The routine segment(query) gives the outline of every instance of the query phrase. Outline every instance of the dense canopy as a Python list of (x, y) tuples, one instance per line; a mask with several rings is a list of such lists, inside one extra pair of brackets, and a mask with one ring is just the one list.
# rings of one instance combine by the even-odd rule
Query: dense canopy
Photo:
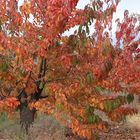
[[(91, 139), (94, 133), (97, 129), (102, 130), (107, 130), (108, 124), (98, 112), (104, 112), (105, 116), (106, 116), (113, 121), (120, 121), (127, 115), (136, 113), (138, 111), (130, 107), (129, 104), (133, 99), (133, 94), (140, 94), (140, 47), (139, 49), (140, 40), (136, 38), (139, 34), (140, 28), (135, 15), (130, 16), (127, 10), (124, 13), (124, 18), (121, 22), (118, 18), (116, 21), (117, 26), (116, 37), (116, 45), (112, 41), (112, 22), (113, 14), (116, 10), (119, 0), (95, 0), (86, 6), (83, 10), (76, 7), (78, 0), (25, 0), (22, 6), (18, 7), (18, 0), (1, 0), (0, 9), (0, 95), (0, 111), (5, 111), (12, 114), (14, 110), (19, 109), (24, 112), (23, 106), (30, 109), (32, 113), (38, 111), (55, 116), (58, 120), (69, 127), (79, 135)], [(77, 25), (79, 29), (69, 36), (64, 36), (62, 33)], [(33, 22), (29, 22), (31, 18)]]

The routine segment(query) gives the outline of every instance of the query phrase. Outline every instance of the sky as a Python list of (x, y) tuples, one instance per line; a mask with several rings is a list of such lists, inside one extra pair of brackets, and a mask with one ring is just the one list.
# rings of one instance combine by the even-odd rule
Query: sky
[[(116, 14), (115, 13), (114, 17), (118, 17), (122, 18), (123, 16), (123, 11), (126, 9), (130, 11), (130, 13), (140, 13), (140, 0), (121, 0), (121, 1), (118, 6)], [(79, 0), (77, 7), (81, 9), (83, 9), (85, 5), (89, 3), (91, 0)], [(20, 6), (21, 4), (21, 3), (25, 0), (19, 0)]]
[[(117, 8), (117, 10), (113, 17), (113, 32), (114, 32), (116, 28), (115, 24), (115, 20), (118, 18), (123, 19), (123, 14), (124, 10), (127, 10), (125, 9), (129, 10), (130, 14), (132, 13), (136, 13), (140, 14), (140, 0), (121, 0)], [(79, 0), (77, 7), (78, 8), (83, 9), (85, 5), (89, 3), (91, 0)], [(67, 32), (66, 33), (66, 34), (70, 34), (74, 32), (75, 29), (72, 29)], [(19, 0), (19, 5), (21, 5), (24, 0)]]
[[(140, 13), (140, 0), (121, 0), (118, 6), (117, 11), (115, 15), (118, 17), (119, 15), (119, 17), (123, 17), (123, 11), (127, 9), (128, 11), (129, 9), (130, 13), (135, 12), (136, 13)], [(79, 8), (85, 8), (83, 7), (91, 1), (92, 0), (79, 0), (79, 2), (77, 6)]]
[[(117, 18), (123, 19), (123, 14), (125, 10), (129, 10), (130, 14), (135, 13), (136, 13), (140, 14), (140, 0), (121, 0), (117, 8), (116, 12), (113, 16), (113, 29), (112, 31), (114, 32), (116, 28), (115, 21)], [(78, 8), (83, 9), (85, 5), (89, 3), (91, 0), (79, 0), (79, 2), (77, 6)], [(71, 29), (69, 32), (69, 35), (73, 30), (75, 29)]]

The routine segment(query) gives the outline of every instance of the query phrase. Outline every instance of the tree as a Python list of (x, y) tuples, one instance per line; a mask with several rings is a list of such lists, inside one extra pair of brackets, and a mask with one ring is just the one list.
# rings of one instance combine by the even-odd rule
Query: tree
[[(137, 19), (132, 16), (129, 16), (128, 11), (125, 11), (123, 21), (116, 20), (118, 28), (116, 32), (117, 44), (113, 45), (110, 38), (112, 18), (118, 4), (118, 0), (106, 0), (103, 2), (99, 0), (96, 0), (87, 5), (84, 10), (75, 8), (79, 0), (35, 0), (25, 1), (19, 9), (16, 0), (2, 0), (0, 7), (0, 79), (0, 83), (1, 87), (0, 92), (1, 97), (0, 104), (0, 111), (5, 111), (11, 114), (18, 109), (20, 110), (20, 117), (22, 126), (28, 131), (29, 126), (33, 123), (35, 114), (38, 111), (55, 116), (59, 121), (71, 128), (76, 133), (81, 136), (91, 139), (93, 137), (93, 133), (98, 129), (103, 131), (107, 129), (108, 123), (103, 120), (102, 116), (96, 114), (96, 110), (99, 110), (103, 112), (113, 121), (120, 121), (127, 115), (136, 113), (137, 110), (128, 106), (133, 99), (133, 95), (140, 92), (140, 70), (139, 47), (140, 41), (135, 39), (139, 32), (139, 27), (137, 27)], [(63, 33), (76, 25), (80, 27), (75, 31), (73, 35), (69, 36), (63, 36)], [(91, 33), (89, 27), (91, 25), (93, 29), (93, 33)], [(33, 18), (33, 22), (30, 22), (29, 18)]]

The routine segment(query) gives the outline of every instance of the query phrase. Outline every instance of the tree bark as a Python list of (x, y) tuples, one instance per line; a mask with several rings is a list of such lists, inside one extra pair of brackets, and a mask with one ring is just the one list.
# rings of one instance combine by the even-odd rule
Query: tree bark
[[(19, 111), (20, 109), (20, 120), (22, 131), (26, 133), (27, 135), (29, 130), (29, 129), (32, 124), (33, 124), (36, 112), (36, 109), (35, 108), (31, 110), (30, 109), (28, 106), (27, 97), (27, 95), (24, 90), (23, 90), (19, 96), (18, 97), (18, 98), (20, 102)], [(46, 98), (49, 96), (46, 96), (42, 97), (41, 94), (43, 90), (44, 89), (40, 89), (39, 86), (37, 90), (38, 90), (38, 91), (34, 93), (31, 97), (31, 100), (37, 101), (42, 98)]]
[(28, 103), (21, 103), (20, 108), (20, 119), (21, 127), (24, 133), (25, 132), (27, 135), (29, 130), (29, 129), (32, 124), (33, 124), (36, 111), (34, 108), (34, 110), (30, 110), (27, 104)]

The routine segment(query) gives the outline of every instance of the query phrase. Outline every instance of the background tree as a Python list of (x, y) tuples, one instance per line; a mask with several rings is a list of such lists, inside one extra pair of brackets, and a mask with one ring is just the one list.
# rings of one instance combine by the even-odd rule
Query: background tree
[[(22, 126), (28, 131), (29, 126), (33, 123), (35, 114), (38, 111), (55, 116), (61, 122), (69, 127), (79, 135), (87, 138), (92, 139), (94, 133), (97, 129), (102, 130), (107, 130), (109, 124), (97, 113), (97, 110), (104, 112), (112, 121), (120, 121), (127, 115), (136, 113), (137, 110), (129, 107), (128, 105), (133, 99), (133, 94), (138, 94), (140, 91), (140, 77), (139, 40), (135, 40), (135, 39), (139, 32), (139, 27), (137, 27), (137, 19), (134, 17), (129, 15), (128, 11), (125, 11), (123, 21), (116, 20), (118, 28), (116, 32), (117, 43), (113, 47), (111, 39), (112, 18), (118, 4), (118, 0), (106, 0), (104, 1), (96, 0), (87, 5), (84, 10), (75, 8), (79, 0), (35, 0), (25, 1), (21, 7), (18, 7), (18, 2), (15, 0), (2, 0), (0, 7), (0, 81), (1, 88), (0, 91), (1, 98), (0, 105), (0, 111), (6, 111), (12, 114), (16, 109), (20, 109), (20, 117)], [(80, 28), (70, 36), (63, 36), (63, 33), (77, 24)], [(33, 22), (28, 21), (32, 17)], [(92, 29), (88, 29), (90, 25)]]

